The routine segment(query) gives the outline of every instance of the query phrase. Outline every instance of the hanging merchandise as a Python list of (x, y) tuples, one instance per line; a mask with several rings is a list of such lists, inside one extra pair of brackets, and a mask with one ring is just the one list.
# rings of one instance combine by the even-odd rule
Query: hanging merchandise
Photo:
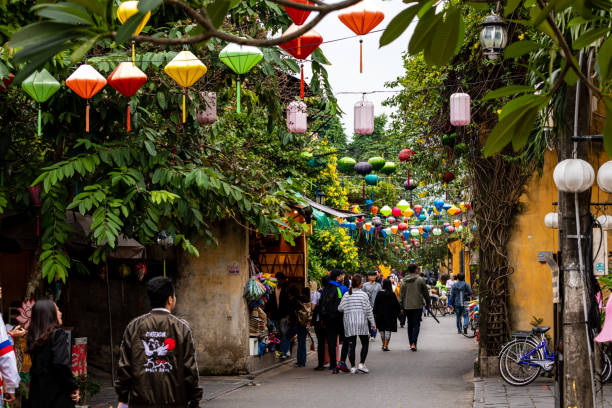
[(400, 231), (402, 231), (406, 230), (408, 226), (407, 225), (406, 223), (402, 222), (398, 224), (398, 227)]
[(378, 184), (379, 180), (379, 178), (377, 175), (373, 174), (369, 174), (365, 176), (365, 180), (366, 184), (370, 186), (374, 186)]
[(406, 149), (401, 150), (399, 154), (398, 153), (398, 158), (400, 162), (408, 162), (412, 161), (413, 157), (416, 153), (415, 151), (409, 148), (404, 148)]
[(442, 145), (450, 147), (454, 146), (456, 141), (456, 137), (457, 137), (456, 133), (452, 133), (447, 135), (448, 134), (443, 135), (442, 140)]
[[(310, 14), (312, 10), (304, 10), (296, 8), (291, 7), (284, 5), (283, 7), (295, 25), (302, 25), (306, 20)], [(315, 4), (307, 0), (289, 0), (297, 3), (311, 6)]]
[[(122, 25), (130, 18), (135, 15), (139, 13), (138, 6), (138, 1), (123, 1), (117, 9), (117, 17)], [(149, 20), (151, 15), (151, 11), (148, 11), (143, 17), (140, 23), (132, 34), (135, 36), (139, 35)], [(133, 41), (131, 42), (132, 48), (132, 62), (135, 66), (135, 42)]]
[[(391, 216), (387, 218), (387, 222), (390, 224), (392, 224), (396, 222), (396, 218), (393, 216)], [(393, 214), (393, 209), (392, 212)]]
[(373, 216), (376, 216), (377, 212), (378, 214), (379, 208), (376, 206), (372, 205), (370, 208), (370, 212), (371, 212)]
[[(280, 45), (281, 48), (297, 59), (304, 60), (310, 56), (323, 42), (323, 38), (315, 30), (311, 30), (294, 39)], [(303, 100), (304, 97), (304, 75), (303, 62), (301, 68), (300, 96)], [(293, 23), (283, 34), (283, 36), (292, 34), (302, 27)]]
[(377, 156), (369, 159), (368, 158), (368, 163), (370, 163), (372, 167), (373, 171), (378, 171), (382, 169), (386, 163), (384, 158)]
[(373, 166), (368, 162), (359, 162), (355, 164), (354, 168), (356, 173), (364, 176), (372, 172), (373, 168)]
[(414, 181), (415, 180), (411, 178), (405, 181), (404, 182), (403, 186), (405, 190), (410, 191), (414, 190), (417, 186), (417, 183)]
[(450, 98), (450, 121), (453, 126), (465, 126), (469, 124), (471, 119), (470, 106), (470, 96), (465, 93), (453, 93)]
[(432, 234), (435, 236), (440, 236), (442, 232), (440, 228), (437, 227), (432, 230)]
[[(360, 36), (366, 35), (383, 21), (384, 17), (384, 13), (376, 9), (370, 0), (364, 0), (340, 12), (338, 16), (341, 22), (354, 32), (356, 34)], [(363, 39), (360, 37), (360, 73), (363, 73)]]
[(397, 207), (393, 207), (392, 212), (393, 216), (396, 217), (400, 217), (402, 215), (402, 211), (401, 209)]
[(352, 174), (355, 170), (356, 161), (352, 158), (348, 157), (344, 157), (339, 160), (338, 161), (338, 167), (341, 172), (347, 174)]
[[(108, 77), (108, 81), (109, 85), (125, 97), (130, 98), (138, 91), (147, 80), (147, 75), (132, 63), (122, 61)], [(131, 127), (130, 124), (130, 102), (128, 99), (127, 108), (127, 131), (129, 132)]]
[(182, 122), (186, 123), (186, 104), (187, 88), (191, 86), (196, 82), (207, 72), (207, 68), (194, 54), (189, 51), (181, 51), (165, 66), (164, 71), (182, 87), (183, 87), (182, 104)]
[(307, 128), (307, 107), (305, 103), (301, 101), (292, 101), (287, 108), (287, 126), (289, 131), (295, 133), (305, 133)]
[(386, 175), (390, 175), (395, 172), (395, 171), (397, 167), (395, 163), (393, 162), (387, 161), (389, 162), (385, 162), (384, 166), (380, 169), (380, 172)]
[(89, 100), (105, 86), (107, 82), (105, 78), (96, 70), (91, 65), (83, 64), (76, 69), (66, 80), (66, 85), (81, 97), (87, 100), (86, 109), (86, 132), (89, 132), (89, 117), (90, 105)]
[(453, 222), (454, 225), (457, 229), (460, 225), (461, 227), (461, 220), (457, 219), (456, 218)]
[(445, 211), (450, 215), (452, 216), (456, 215), (459, 215), (461, 212), (461, 210), (455, 206), (454, 205)]
[(407, 217), (408, 218), (412, 217), (414, 214), (414, 210), (410, 209), (412, 208), (408, 208), (402, 212), (403, 216)]
[(40, 104), (48, 100), (51, 96), (57, 92), (62, 85), (45, 69), (40, 70), (42, 71), (37, 71), (32, 74), (22, 82), (22, 88), (27, 93), (38, 103), (38, 136), (42, 136), (41, 118), (42, 114), (41, 111)]
[[(239, 75), (245, 74), (251, 70), (263, 57), (261, 50), (256, 47), (230, 43), (219, 52), (219, 57), (222, 62)], [(237, 112), (241, 113), (240, 98), (240, 79), (237, 79)]]
[(147, 267), (145, 263), (143, 262), (139, 262), (138, 264), (137, 262), (135, 269), (138, 280), (141, 281), (143, 280), (147, 273)]
[(200, 94), (202, 98), (204, 105), (204, 110), (200, 111), (197, 111), (196, 117), (199, 123), (203, 125), (206, 125), (215, 123), (217, 119), (217, 102), (216, 93), (211, 91), (201, 91)]
[(383, 216), (387, 217), (392, 213), (392, 209), (388, 206), (386, 205), (379, 210), (379, 211)]
[(373, 133), (374, 127), (374, 106), (372, 102), (365, 100), (365, 95), (364, 93), (362, 100), (355, 103), (354, 108), (354, 132), (358, 134), (369, 135)]
[(406, 211), (406, 210), (410, 208), (410, 204), (404, 200), (402, 198), (396, 205), (401, 211), (402, 213)]
[(422, 210), (422, 206), (417, 204), (418, 205), (415, 205), (413, 209), (414, 209), (414, 213), (418, 216), (421, 214)]
[(433, 203), (434, 207), (436, 208), (438, 212), (442, 211), (443, 208), (445, 203), (444, 200), (440, 199), (435, 199)]

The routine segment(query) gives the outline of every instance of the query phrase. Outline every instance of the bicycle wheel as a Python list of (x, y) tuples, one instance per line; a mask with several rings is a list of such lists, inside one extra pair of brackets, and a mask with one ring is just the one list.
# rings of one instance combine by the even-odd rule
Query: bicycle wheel
[[(541, 371), (541, 367), (520, 363), (519, 362), (522, 358), (534, 349), (538, 348), (538, 344), (532, 339), (516, 339), (506, 344), (501, 351), (499, 355), (499, 368), (502, 379), (511, 385), (518, 386), (523, 386), (531, 383), (538, 377)], [(530, 359), (537, 360), (542, 360), (544, 357), (542, 349), (537, 349)]]
[(463, 331), (463, 335), (468, 338), (472, 338), (476, 337), (476, 333), (478, 329), (478, 322), (472, 317), (470, 317), (467, 328), (467, 331)]

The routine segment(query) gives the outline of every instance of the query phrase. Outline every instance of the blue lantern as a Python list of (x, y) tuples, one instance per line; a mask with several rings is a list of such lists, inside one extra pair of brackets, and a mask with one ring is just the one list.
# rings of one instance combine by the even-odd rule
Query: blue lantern
[(444, 200), (439, 199), (435, 199), (433, 204), (436, 208), (439, 213), (444, 206)]
[(370, 211), (370, 209), (373, 204), (373, 200), (368, 199), (368, 200), (365, 201), (366, 206), (368, 211)]
[(423, 221), (427, 219), (427, 215), (423, 212), (422, 211), (418, 218), (419, 220)]
[(367, 174), (369, 175), (365, 176), (365, 181), (367, 185), (374, 186), (378, 184), (379, 178), (377, 175), (373, 174)]
[(442, 208), (445, 210), (447, 210), (453, 207), (451, 206), (453, 205), (448, 204), (444, 204)]

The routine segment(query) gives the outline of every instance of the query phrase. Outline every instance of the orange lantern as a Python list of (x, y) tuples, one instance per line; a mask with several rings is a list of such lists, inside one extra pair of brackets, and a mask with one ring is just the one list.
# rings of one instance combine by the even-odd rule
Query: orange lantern
[[(312, 10), (304, 10), (291, 7), (284, 5), (283, 7), (295, 25), (302, 25), (306, 20), (310, 14)], [(311, 6), (315, 4), (307, 0), (291, 0), (293, 2)]]
[[(129, 62), (121, 62), (115, 69), (108, 78), (109, 85), (125, 97), (129, 98), (134, 95), (147, 80), (147, 75), (133, 64)], [(130, 102), (128, 99), (127, 110), (127, 131), (130, 132)]]
[(398, 232), (398, 225), (395, 224), (390, 227), (392, 233), (395, 234)]
[[(280, 45), (281, 48), (297, 59), (303, 60), (307, 58), (322, 44), (323, 38), (315, 30), (310, 30), (301, 36)], [(304, 99), (304, 77), (303, 64), (301, 64), (300, 98)], [(293, 24), (282, 34), (285, 35), (291, 34), (300, 29), (300, 26)]]
[[(364, 35), (368, 33), (384, 20), (384, 14), (382, 11), (376, 10), (370, 2), (366, 0), (364, 0), (348, 8), (339, 14), (338, 16), (341, 22), (358, 35)], [(360, 39), (360, 73), (363, 73), (363, 67), (362, 60), (363, 54), (362, 49), (363, 39)]]
[(371, 206), (370, 210), (374, 217), (375, 216), (376, 216), (379, 210), (380, 209), (376, 206)]
[(455, 227), (459, 227), (461, 224), (461, 220), (456, 219), (453, 223), (454, 223)]
[(87, 64), (83, 64), (76, 69), (66, 80), (66, 85), (81, 97), (87, 100), (86, 111), (86, 132), (89, 132), (89, 113), (90, 107), (89, 100), (105, 86), (107, 82), (105, 78), (96, 70), (91, 66)]

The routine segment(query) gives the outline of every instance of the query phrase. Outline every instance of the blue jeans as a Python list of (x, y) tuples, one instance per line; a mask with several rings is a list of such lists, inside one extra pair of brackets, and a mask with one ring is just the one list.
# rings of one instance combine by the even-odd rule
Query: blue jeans
[(307, 352), (306, 341), (308, 332), (305, 326), (297, 325), (296, 332), (297, 330), (297, 364), (301, 366), (306, 366), (306, 361)]
[[(462, 328), (467, 328), (469, 321), (469, 316), (465, 307), (461, 306), (455, 306), (454, 311), (455, 309), (456, 319), (456, 323), (458, 331), (461, 332)], [(463, 326), (461, 326), (461, 316), (463, 315), (464, 322), (463, 320)]]
[(289, 336), (289, 323), (287, 318), (282, 318), (279, 323), (278, 329), (280, 334), (280, 352), (284, 355), (288, 354), (290, 350), (290, 342), (291, 336)]

